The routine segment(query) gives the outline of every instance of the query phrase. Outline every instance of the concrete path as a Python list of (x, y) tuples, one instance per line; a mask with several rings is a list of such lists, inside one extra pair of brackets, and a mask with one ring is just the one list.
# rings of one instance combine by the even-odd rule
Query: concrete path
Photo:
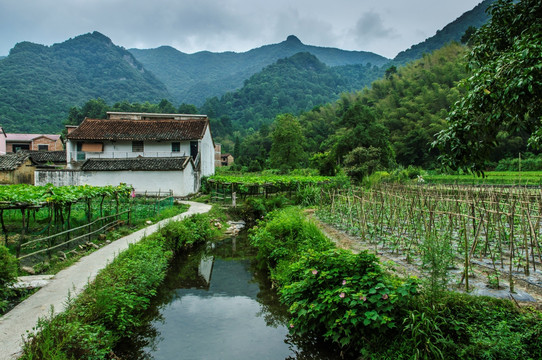
[(38, 318), (48, 317), (52, 306), (54, 310), (54, 315), (64, 311), (68, 294), (73, 298), (83, 291), (87, 284), (93, 281), (97, 274), (121, 252), (129, 247), (128, 245), (139, 241), (144, 237), (153, 233), (168, 222), (172, 220), (179, 220), (193, 214), (209, 212), (211, 205), (193, 202), (183, 202), (190, 205), (189, 211), (147, 227), (113, 242), (82, 258), (76, 263), (68, 268), (61, 271), (54, 276), (47, 285), (18, 305), (8, 313), (0, 318), (0, 360), (6, 360), (17, 359), (21, 354), (24, 336), (36, 326)]

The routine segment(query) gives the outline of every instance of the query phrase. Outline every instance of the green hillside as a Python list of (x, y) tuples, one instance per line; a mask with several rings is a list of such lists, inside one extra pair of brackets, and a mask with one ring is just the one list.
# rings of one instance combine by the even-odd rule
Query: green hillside
[(215, 97), (208, 99), (203, 105), (200, 110), (218, 121), (214, 124), (213, 131), (215, 135), (222, 136), (238, 131), (242, 133), (251, 128), (257, 129), (263, 124), (270, 124), (277, 114), (286, 113), (297, 114), (338, 99), (342, 92), (360, 89), (368, 85), (383, 74), (382, 69), (371, 65), (350, 65), (330, 67), (323, 63), (315, 56), (307, 52), (303, 52), (284, 59), (280, 59), (274, 64), (268, 66), (245, 81), (241, 89), (227, 93), (219, 99)]
[(380, 66), (390, 61), (377, 54), (361, 51), (347, 51), (338, 49), (305, 45), (296, 37), (291, 35), (284, 42), (264, 46), (242, 53), (229, 52), (215, 53), (205, 51), (192, 54), (183, 53), (171, 47), (165, 46), (154, 49), (141, 50), (137, 49), (129, 49), (132, 53), (147, 69), (151, 71), (163, 82), (167, 85), (174, 102), (193, 103), (200, 106), (208, 97), (220, 96), (227, 92), (240, 88), (245, 80), (265, 67), (283, 58), (288, 57), (300, 52), (307, 52), (312, 54), (328, 66), (355, 65), (359, 64), (363, 65), (370, 64)]
[(82, 104), (92, 98), (100, 97), (110, 102), (126, 100), (133, 101), (147, 101), (158, 102), (160, 99), (170, 97), (166, 88), (154, 75), (149, 72), (126, 50), (113, 44), (110, 39), (95, 31), (49, 47), (28, 42), (18, 43), (10, 52), (9, 56), (0, 61), (0, 123), (7, 132), (59, 132), (62, 128), (62, 122), (66, 117), (71, 106)]
[(459, 42), (469, 27), (473, 27), (478, 28), (488, 21), (489, 17), (485, 9), (497, 0), (484, 0), (471, 10), (466, 12), (454, 21), (443, 28), (437, 31), (435, 35), (418, 44), (414, 45), (408, 49), (399, 53), (393, 60), (397, 64), (404, 64), (410, 61), (421, 58), (424, 53), (430, 53), (440, 48), (446, 44), (453, 41)]

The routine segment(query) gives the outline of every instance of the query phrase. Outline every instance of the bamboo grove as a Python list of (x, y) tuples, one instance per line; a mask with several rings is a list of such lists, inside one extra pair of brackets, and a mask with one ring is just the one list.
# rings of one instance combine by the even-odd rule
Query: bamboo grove
[(380, 252), (390, 252), (406, 257), (407, 261), (418, 261), (427, 247), (423, 246), (433, 239), (448, 245), (455, 264), (463, 269), (461, 280), (469, 291), (469, 275), (473, 263), (483, 266), (492, 274), (508, 274), (511, 291), (515, 290), (512, 275), (524, 274), (526, 279), (542, 266), (542, 253), (539, 240), (542, 234), (542, 189), (515, 187), (508, 188), (383, 184), (378, 187), (368, 189), (331, 190), (323, 195), (318, 217), (359, 237), (364, 243)]

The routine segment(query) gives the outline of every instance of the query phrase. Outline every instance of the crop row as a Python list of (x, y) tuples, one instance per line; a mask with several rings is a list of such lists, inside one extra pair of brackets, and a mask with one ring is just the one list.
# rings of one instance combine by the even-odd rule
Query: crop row
[(540, 189), (511, 188), (507, 189), (491, 188), (410, 186), (398, 185), (384, 185), (368, 190), (329, 191), (329, 202), (321, 206), (319, 216), (325, 221), (335, 224), (360, 237), (361, 240), (379, 251), (388, 251), (405, 256), (407, 260), (420, 259), (428, 249), (428, 244), (435, 240), (448, 249), (454, 259), (459, 259), (464, 272), (463, 279), (468, 288), (468, 275), (473, 261), (489, 267), (497, 274), (506, 273), (511, 274), (521, 272), (528, 276), (542, 267), (542, 253), (539, 240), (542, 235), (542, 193)]

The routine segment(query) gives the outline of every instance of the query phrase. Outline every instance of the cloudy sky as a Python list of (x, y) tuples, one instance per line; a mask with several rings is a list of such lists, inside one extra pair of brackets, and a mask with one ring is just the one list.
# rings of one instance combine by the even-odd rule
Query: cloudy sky
[(371, 51), (389, 58), (434, 34), (438, 30), (478, 4), (480, 0), (236, 0), (20, 0), (0, 0), (0, 55), (6, 55), (17, 42), (28, 41), (45, 45), (51, 45), (88, 32), (98, 31), (109, 37), (115, 44), (128, 48), (153, 48), (163, 45), (170, 45), (183, 52), (192, 53), (203, 50), (216, 52), (229, 51), (243, 52), (264, 45), (284, 41), (289, 34), (295, 35), (305, 44), (355, 50)]

